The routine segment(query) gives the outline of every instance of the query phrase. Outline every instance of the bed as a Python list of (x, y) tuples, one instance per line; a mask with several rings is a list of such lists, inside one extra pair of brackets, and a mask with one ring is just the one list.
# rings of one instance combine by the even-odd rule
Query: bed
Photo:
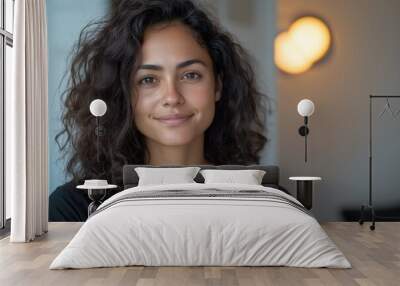
[(259, 186), (233, 183), (203, 183), (201, 174), (196, 175), (193, 183), (138, 185), (137, 165), (126, 165), (123, 171), (124, 190), (102, 203), (97, 210), (85, 223), (71, 241), (52, 262), (49, 269), (111, 267), (137, 265), (152, 266), (276, 266), (350, 268), (350, 263), (327, 235), (313, 216), (304, 206), (279, 186), (279, 167), (272, 166), (197, 166), (202, 169), (227, 169), (232, 170), (257, 169), (266, 171)]

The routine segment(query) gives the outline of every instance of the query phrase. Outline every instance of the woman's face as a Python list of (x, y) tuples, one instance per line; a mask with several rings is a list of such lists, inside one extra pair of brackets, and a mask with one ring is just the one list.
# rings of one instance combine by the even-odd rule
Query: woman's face
[(143, 44), (141, 61), (137, 72), (133, 75), (134, 91), (132, 97), (132, 105), (135, 123), (140, 132), (145, 135), (146, 139), (162, 145), (173, 146), (186, 145), (201, 137), (213, 121), (215, 109), (215, 103), (220, 97), (216, 89), (212, 61), (206, 49), (200, 46), (192, 34), (189, 28), (177, 21), (168, 25), (150, 27), (145, 31)]

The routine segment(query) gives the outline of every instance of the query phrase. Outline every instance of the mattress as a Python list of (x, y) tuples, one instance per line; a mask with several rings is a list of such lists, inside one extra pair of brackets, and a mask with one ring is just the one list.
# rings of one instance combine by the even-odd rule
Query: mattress
[(293, 197), (277, 189), (257, 185), (188, 183), (165, 185), (139, 186), (125, 190), (111, 197), (100, 205), (96, 212), (86, 221), (75, 236), (50, 265), (50, 269), (112, 267), (137, 265), (152, 266), (277, 266), (351, 268), (350, 264), (343, 254), (320, 226), (317, 220)]

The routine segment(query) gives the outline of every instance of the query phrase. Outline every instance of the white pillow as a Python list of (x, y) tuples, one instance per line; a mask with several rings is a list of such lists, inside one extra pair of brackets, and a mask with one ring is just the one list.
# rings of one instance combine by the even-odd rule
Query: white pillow
[(195, 183), (194, 179), (201, 168), (197, 167), (178, 167), (162, 168), (157, 167), (153, 168), (149, 167), (136, 167), (135, 170), (137, 172), (139, 179), (138, 186), (151, 185), (176, 184), (191, 183)]
[(204, 178), (206, 183), (231, 183), (242, 184), (257, 185), (261, 185), (263, 177), (266, 172), (262, 170), (256, 170), (252, 169), (248, 170), (227, 170), (209, 169), (201, 170), (200, 172)]

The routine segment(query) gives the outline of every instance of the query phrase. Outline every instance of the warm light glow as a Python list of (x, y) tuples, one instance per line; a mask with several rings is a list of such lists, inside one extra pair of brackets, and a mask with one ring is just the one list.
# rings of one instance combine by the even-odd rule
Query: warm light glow
[(275, 62), (278, 67), (288, 73), (293, 74), (298, 74), (304, 72), (310, 68), (313, 63), (305, 58), (302, 53), (299, 53), (295, 45), (289, 36), (289, 34), (284, 32), (284, 33), (279, 34), (275, 40)]
[(328, 52), (331, 42), (331, 37), (329, 29), (324, 22), (317, 18), (307, 16), (297, 20), (292, 24), (287, 32), (283, 32), (278, 35), (275, 40), (275, 64), (282, 70), (291, 74), (296, 74), (304, 72), (310, 68), (314, 63), (322, 58)]
[(294, 43), (301, 51), (301, 52), (308, 60), (313, 61), (319, 60), (328, 50), (330, 45), (330, 34), (329, 30), (325, 24), (320, 20), (316, 18), (312, 17), (303, 17), (293, 23), (289, 31), (290, 37)]

